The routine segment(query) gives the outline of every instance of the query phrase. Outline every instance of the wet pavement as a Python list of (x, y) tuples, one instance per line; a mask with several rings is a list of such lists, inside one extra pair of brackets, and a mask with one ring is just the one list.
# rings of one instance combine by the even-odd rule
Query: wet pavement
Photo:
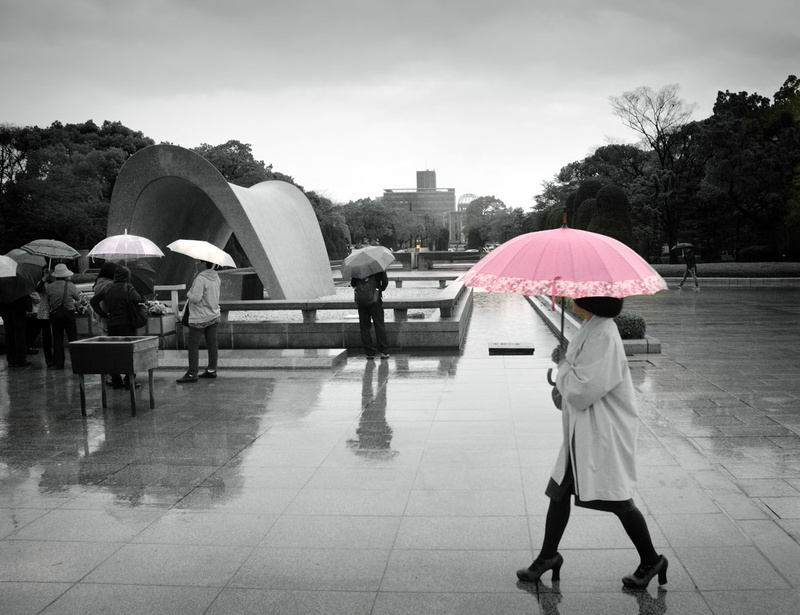
[[(561, 548), (565, 561), (559, 585), (554, 588), (547, 573), (538, 589), (517, 583), (514, 570), (530, 563), (540, 543), (547, 503), (543, 492), (560, 439), (560, 414), (552, 407), (545, 375), (555, 337), (521, 296), (478, 293), (468, 335), (461, 355), (401, 354), (374, 363), (355, 356), (331, 370), (221, 370), (219, 379), (177, 386), (175, 371), (155, 371), (156, 409), (148, 409), (146, 386), (138, 391), (138, 417), (131, 417), (127, 392), (109, 391), (109, 408), (103, 413), (97, 377), (87, 378), (88, 418), (81, 419), (78, 379), (68, 371), (46, 371), (39, 356), (28, 369), (0, 367), (0, 613), (248, 614), (568, 613), (795, 614), (800, 596), (800, 356), (796, 332), (800, 317), (800, 289), (704, 289), (699, 293), (672, 290), (628, 300), (628, 307), (646, 317), (649, 334), (662, 340), (662, 354), (630, 358), (641, 409), (638, 502), (648, 520), (657, 549), (671, 560), (665, 591), (624, 592), (619, 579), (636, 568), (637, 556), (614, 516), (575, 508)], [(488, 356), (488, 344), (520, 341), (535, 344), (535, 356)]]

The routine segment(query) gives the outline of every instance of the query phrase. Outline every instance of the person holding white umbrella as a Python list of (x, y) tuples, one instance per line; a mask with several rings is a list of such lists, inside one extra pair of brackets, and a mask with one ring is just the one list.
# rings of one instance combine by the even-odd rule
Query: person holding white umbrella
[[(205, 267), (195, 278), (187, 295), (187, 302), (184, 310), (188, 310), (188, 350), (189, 368), (185, 375), (175, 382), (180, 383), (196, 383), (199, 378), (205, 378), (212, 379), (217, 377), (218, 350), (217, 330), (221, 314), (219, 304), (219, 299), (221, 282), (214, 263), (206, 261), (198, 261), (199, 264)], [(205, 337), (208, 354), (208, 367), (203, 373), (199, 375), (199, 343)]]

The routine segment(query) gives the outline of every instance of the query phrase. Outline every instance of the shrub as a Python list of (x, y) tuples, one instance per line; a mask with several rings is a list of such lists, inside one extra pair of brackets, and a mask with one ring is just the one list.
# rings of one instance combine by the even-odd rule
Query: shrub
[(622, 311), (614, 320), (617, 325), (620, 335), (623, 340), (630, 339), (642, 339), (645, 337), (646, 325), (644, 318), (637, 314), (632, 312)]
[(775, 256), (771, 249), (766, 246), (749, 246), (739, 250), (737, 257), (737, 262), (768, 262), (776, 260)]

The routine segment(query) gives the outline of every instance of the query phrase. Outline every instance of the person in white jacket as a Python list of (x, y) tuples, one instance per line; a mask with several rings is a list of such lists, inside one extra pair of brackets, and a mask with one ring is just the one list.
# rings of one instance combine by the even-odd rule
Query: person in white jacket
[(531, 566), (516, 572), (520, 581), (537, 582), (544, 572), (551, 569), (553, 581), (559, 580), (563, 558), (557, 550), (571, 514), (570, 496), (574, 497), (575, 505), (616, 514), (640, 556), (640, 563), (634, 573), (622, 578), (623, 586), (631, 588), (645, 588), (656, 574), (660, 584), (666, 583), (667, 559), (655, 551), (645, 519), (633, 500), (636, 477), (635, 452), (638, 429), (638, 416), (633, 385), (622, 341), (613, 318), (621, 312), (623, 300), (609, 297), (588, 297), (573, 300), (573, 311), (584, 318), (584, 324), (565, 352), (558, 346), (553, 352), (553, 359), (558, 365), (556, 388), (561, 397), (563, 440), (546, 492), (550, 499), (541, 551)]
[[(188, 348), (189, 368), (185, 375), (177, 380), (178, 383), (196, 383), (199, 378), (217, 378), (218, 351), (217, 330), (220, 319), (220, 308), (219, 304), (220, 288), (220, 279), (215, 269), (214, 263), (203, 261), (198, 262), (206, 267), (195, 278), (187, 295), (187, 301), (185, 309), (189, 309), (188, 324)], [(208, 367), (203, 373), (199, 375), (199, 346), (201, 338), (205, 338), (208, 354)]]

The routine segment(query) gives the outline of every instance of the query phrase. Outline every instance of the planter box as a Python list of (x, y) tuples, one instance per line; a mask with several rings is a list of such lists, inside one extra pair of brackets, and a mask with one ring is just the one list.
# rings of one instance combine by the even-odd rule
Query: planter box
[(149, 316), (147, 324), (136, 331), (138, 336), (161, 336), (176, 332), (176, 315), (170, 312), (169, 314)]
[[(106, 395), (104, 375), (116, 373), (130, 375), (132, 380), (133, 373), (146, 371), (149, 373), (150, 407), (154, 408), (153, 387), (153, 369), (158, 366), (158, 352), (159, 338), (152, 336), (99, 336), (69, 343), (69, 351), (73, 373), (80, 377), (81, 404), (82, 415), (86, 416), (84, 374), (101, 374), (101, 386), (103, 407), (106, 408)], [(132, 415), (136, 415), (135, 387), (131, 386), (130, 392)]]

